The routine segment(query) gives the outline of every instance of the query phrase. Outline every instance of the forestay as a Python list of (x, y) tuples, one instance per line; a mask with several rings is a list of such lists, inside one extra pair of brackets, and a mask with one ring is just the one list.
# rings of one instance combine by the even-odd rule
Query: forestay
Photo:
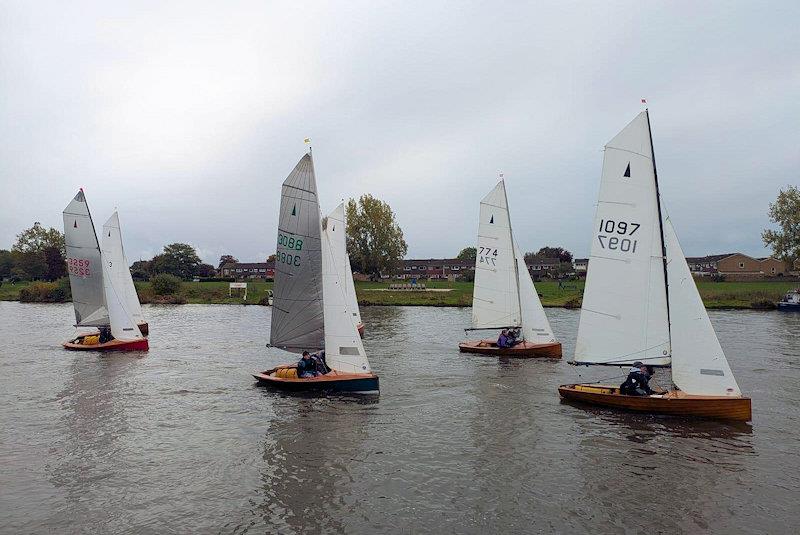
[(134, 321), (126, 306), (123, 293), (115, 284), (115, 279), (109, 267), (109, 263), (104, 261), (102, 270), (103, 272), (103, 278), (104, 294), (107, 305), (110, 323), (111, 333), (115, 339), (127, 341), (142, 339), (143, 337), (137, 325)]
[(664, 231), (668, 262), (667, 267), (670, 307), (672, 350), (672, 381), (677, 388), (687, 393), (697, 395), (740, 396), (741, 392), (732, 372), (713, 328), (686, 261), (670, 219), (666, 218)]
[(655, 175), (647, 114), (642, 112), (606, 145), (599, 196), (593, 232), (590, 261), (584, 293), (574, 359), (575, 363), (598, 364), (628, 364), (638, 360), (651, 365), (669, 365), (670, 348), (664, 264)]
[(100, 249), (86, 199), (82, 188), (63, 212), (67, 265), (77, 326), (99, 326), (108, 325), (109, 318), (104, 297), (103, 282), (103, 272)]
[(534, 343), (552, 343), (556, 341), (535, 287), (524, 261), (524, 256), (515, 243), (515, 255), (518, 266), (517, 270), (520, 292), (519, 297), (520, 301), (522, 334), (524, 340)]
[(275, 277), (270, 339), (270, 345), (298, 353), (306, 350), (318, 350), (324, 347), (324, 327), (322, 295), (322, 264), (320, 236), (321, 232), (320, 215), (312, 156), (306, 153), (283, 183), (278, 228), (278, 239), (275, 264)]
[(351, 267), (346, 247), (346, 227), (345, 206), (343, 202), (328, 216), (324, 231), (328, 238), (337, 271), (340, 279), (344, 286), (347, 307), (356, 325), (361, 324), (361, 318), (356, 296)]
[(128, 312), (135, 323), (140, 325), (145, 322), (138, 296), (132, 278), (127, 258), (124, 251), (121, 234), (121, 230), (118, 213), (114, 212), (103, 226), (102, 249), (102, 254), (114, 287), (119, 292)]
[(480, 206), (476, 263), (472, 315), (472, 326), (477, 329), (516, 327), (521, 325), (521, 313), (519, 303), (518, 277), (516, 272), (509, 213), (504, 183), (502, 179), (491, 192), (482, 199)]
[[(349, 308), (346, 296), (346, 284), (340, 279), (341, 274), (334, 251), (336, 245), (331, 242), (330, 233), (326, 232), (322, 236), (322, 269), (323, 283), (325, 360), (329, 367), (340, 372), (353, 373), (367, 373), (371, 371), (362, 342), (357, 330), (357, 323)], [(332, 222), (329, 217), (327, 226), (331, 228)]]

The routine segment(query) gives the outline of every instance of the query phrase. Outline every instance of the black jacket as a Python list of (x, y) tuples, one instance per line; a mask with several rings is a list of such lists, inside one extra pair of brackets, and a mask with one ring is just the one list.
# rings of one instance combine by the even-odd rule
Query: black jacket
[(640, 396), (653, 394), (654, 392), (649, 386), (648, 381), (649, 383), (650, 376), (641, 372), (640, 370), (636, 369), (631, 371), (620, 387), (620, 393), (627, 395), (638, 395)]

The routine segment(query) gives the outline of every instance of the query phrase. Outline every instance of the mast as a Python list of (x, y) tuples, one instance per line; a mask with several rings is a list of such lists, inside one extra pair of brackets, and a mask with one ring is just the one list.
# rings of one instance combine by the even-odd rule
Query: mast
[[(515, 277), (515, 282), (517, 298), (517, 307), (519, 315), (519, 326), (521, 329), (523, 318), (522, 314), (519, 276), (519, 267), (516, 252), (515, 242), (513, 236), (513, 230), (510, 216), (510, 212), (504, 180), (501, 178), (503, 182), (503, 189), (509, 226), (509, 233), (511, 240), (511, 252), (514, 259)], [(524, 341), (524, 329), (522, 329), (522, 336)]]
[(670, 355), (672, 342), (671, 335), (671, 327), (670, 310), (668, 277), (667, 268), (667, 258), (665, 241), (664, 236), (664, 229), (660, 195), (658, 181), (656, 163), (652, 137), (652, 133), (649, 116), (649, 109), (645, 108), (645, 112), (647, 119), (648, 131), (651, 147), (651, 154), (654, 176), (658, 216), (658, 220), (661, 243), (663, 272), (664, 272), (664, 285), (666, 298), (667, 330), (670, 342)]

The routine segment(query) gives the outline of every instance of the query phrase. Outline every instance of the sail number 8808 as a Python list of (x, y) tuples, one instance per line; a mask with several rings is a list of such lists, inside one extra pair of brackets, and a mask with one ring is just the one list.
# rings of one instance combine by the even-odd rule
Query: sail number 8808
[[(605, 249), (616, 250), (635, 253), (638, 240), (625, 237), (626, 238), (622, 238), (618, 235), (626, 236), (631, 236), (641, 227), (640, 223), (600, 219), (598, 239), (601, 247)], [(609, 234), (618, 234), (614, 235), (609, 236)]]

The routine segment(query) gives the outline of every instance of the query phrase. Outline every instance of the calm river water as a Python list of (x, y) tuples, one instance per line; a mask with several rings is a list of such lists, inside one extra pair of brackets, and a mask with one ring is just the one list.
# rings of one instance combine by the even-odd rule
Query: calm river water
[[(255, 386), (249, 373), (294, 358), (267, 347), (269, 307), (213, 306), (145, 307), (151, 325), (150, 353), (106, 356), (66, 352), (57, 345), (71, 334), (72, 305), (26, 305), (3, 301), (0, 306), (0, 525), (2, 533), (530, 533), (534, 532), (599, 533), (654, 532), (797, 533), (800, 520), (800, 315), (774, 312), (714, 312), (710, 315), (743, 391), (753, 397), (753, 426), (589, 410), (560, 402), (556, 389), (561, 383), (594, 377), (563, 362), (502, 360), (459, 354), (457, 345), (470, 318), (469, 308), (370, 307), (363, 310), (368, 355), (381, 380), (380, 398), (311, 398), (283, 395)], [(548, 308), (548, 314), (568, 356), (572, 354), (579, 312)], [(603, 368), (594, 378), (607, 377), (611, 371)]]

